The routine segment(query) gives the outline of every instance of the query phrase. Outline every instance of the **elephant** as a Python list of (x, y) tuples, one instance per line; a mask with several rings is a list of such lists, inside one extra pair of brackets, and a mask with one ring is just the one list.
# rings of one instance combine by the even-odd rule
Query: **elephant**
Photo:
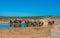
[(39, 19), (34, 20), (36, 19), (28, 19), (24, 20), (20, 19), (13, 19), (15, 20), (10, 20), (10, 24), (13, 24), (15, 28), (16, 27), (21, 27), (21, 23), (24, 21), (26, 25), (26, 27), (33, 27), (31, 26), (35, 27), (38, 26), (38, 27), (43, 25), (45, 23), (42, 21), (37, 20)]
[(12, 26), (16, 27), (20, 27), (21, 25), (22, 20), (14, 19), (15, 20), (10, 20), (10, 26), (14, 25)]
[(52, 25), (56, 22), (53, 21), (48, 21), (48, 25)]
[(39, 21), (39, 20), (34, 23), (36, 23), (36, 27), (37, 25), (38, 27), (43, 25), (45, 23), (43, 21)]
[(27, 27), (29, 27), (31, 23), (29, 20), (25, 20), (26, 26)]
[(21, 27), (22, 20), (20, 19), (15, 19), (14, 22), (15, 25), (13, 26)]
[(42, 21), (41, 21), (39, 22), (39, 26), (41, 26), (45, 23)]

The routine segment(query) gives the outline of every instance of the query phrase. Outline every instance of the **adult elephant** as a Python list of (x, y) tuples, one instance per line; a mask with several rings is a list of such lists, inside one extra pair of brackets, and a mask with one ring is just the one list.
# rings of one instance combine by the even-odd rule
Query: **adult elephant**
[(19, 19), (15, 19), (14, 22), (14, 27), (20, 27), (21, 21)]
[(39, 21), (39, 26), (43, 26), (44, 22), (43, 21)]
[(10, 27), (12, 27), (14, 22), (13, 19), (10, 19)]
[(53, 21), (48, 21), (48, 25), (52, 25), (56, 22)]
[(30, 26), (31, 22), (30, 20), (25, 20), (26, 27), (30, 27), (31, 25)]
[(34, 26), (32, 27), (36, 26), (36, 21), (33, 19), (31, 19), (31, 26)]
[(37, 20), (37, 25), (38, 27), (43, 25), (45, 23), (41, 20)]

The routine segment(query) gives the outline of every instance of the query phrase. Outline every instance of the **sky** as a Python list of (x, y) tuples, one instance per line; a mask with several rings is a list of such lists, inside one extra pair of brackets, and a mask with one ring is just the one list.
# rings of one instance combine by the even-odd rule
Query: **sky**
[(60, 0), (0, 0), (0, 16), (60, 16)]

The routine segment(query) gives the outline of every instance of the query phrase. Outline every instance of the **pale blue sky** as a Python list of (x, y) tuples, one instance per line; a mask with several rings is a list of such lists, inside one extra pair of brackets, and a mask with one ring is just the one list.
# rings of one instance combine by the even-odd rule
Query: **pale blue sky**
[(60, 0), (0, 0), (0, 16), (51, 16), (49, 15), (56, 16), (60, 16)]

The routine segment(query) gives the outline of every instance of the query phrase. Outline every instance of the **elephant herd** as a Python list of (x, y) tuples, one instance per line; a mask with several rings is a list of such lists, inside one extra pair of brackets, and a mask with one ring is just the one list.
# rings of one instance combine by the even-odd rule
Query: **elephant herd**
[[(26, 26), (27, 27), (37, 27), (45, 25), (44, 24), (44, 22), (40, 20), (28, 19), (16, 19), (12, 20), (11, 18), (10, 22), (11, 26), (14, 25), (16, 27), (20, 27), (23, 22)], [(56, 21), (48, 21), (48, 25), (53, 25), (55, 22)]]

